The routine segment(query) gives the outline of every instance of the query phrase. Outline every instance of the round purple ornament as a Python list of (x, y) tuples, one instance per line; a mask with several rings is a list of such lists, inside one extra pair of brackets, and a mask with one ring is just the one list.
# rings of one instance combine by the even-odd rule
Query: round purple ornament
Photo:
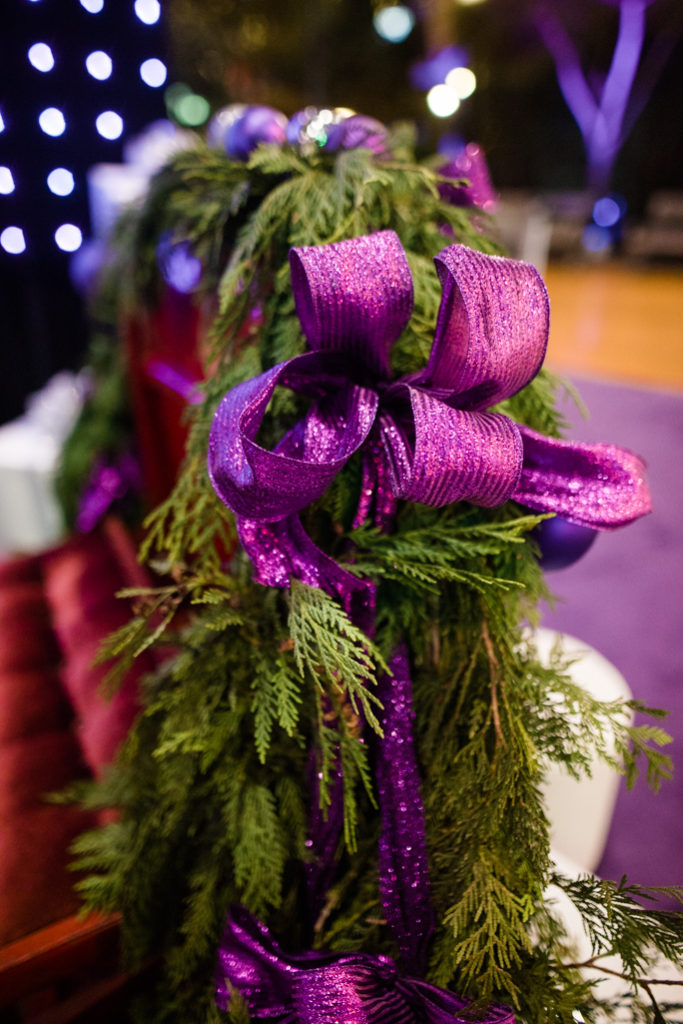
[(305, 153), (309, 153), (326, 145), (331, 128), (342, 118), (348, 117), (352, 111), (307, 106), (294, 114), (289, 120), (286, 131), (287, 141)]
[(387, 130), (383, 124), (374, 118), (360, 114), (355, 114), (330, 125), (327, 131), (327, 139), (323, 148), (329, 151), (347, 150), (361, 148), (368, 148), (376, 155), (383, 155), (387, 149)]
[(546, 571), (558, 570), (572, 565), (590, 548), (596, 538), (597, 532), (591, 528), (573, 523), (557, 515), (552, 518), (542, 521), (532, 533), (541, 550), (540, 567)]
[(286, 141), (287, 118), (281, 112), (267, 106), (248, 106), (242, 115), (235, 120), (227, 129), (224, 142), (226, 153), (231, 159), (246, 161), (251, 153), (262, 143), (281, 144)]
[(207, 142), (210, 147), (224, 149), (226, 142), (226, 138), (228, 131), (233, 124), (244, 115), (248, 108), (244, 103), (234, 103), (221, 108), (212, 116), (207, 127)]

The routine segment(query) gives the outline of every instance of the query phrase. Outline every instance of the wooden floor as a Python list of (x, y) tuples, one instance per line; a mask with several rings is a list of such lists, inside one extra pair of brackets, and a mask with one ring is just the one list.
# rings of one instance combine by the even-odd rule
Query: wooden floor
[(587, 265), (550, 264), (544, 276), (550, 296), (551, 312), (550, 341), (545, 365), (557, 372), (683, 392), (683, 267), (672, 269), (638, 269), (615, 263)]

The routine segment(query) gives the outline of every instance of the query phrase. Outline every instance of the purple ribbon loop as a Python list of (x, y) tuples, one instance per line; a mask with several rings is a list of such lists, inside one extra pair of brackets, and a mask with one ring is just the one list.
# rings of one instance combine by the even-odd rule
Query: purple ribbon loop
[(359, 370), (369, 372), (375, 380), (388, 380), (390, 376), (389, 352), (410, 319), (413, 305), (412, 280), (408, 263), (398, 237), (390, 230), (335, 244), (295, 248), (290, 251), (290, 268), (296, 308), (303, 332), (311, 349), (343, 353), (347, 375), (355, 376)]
[[(472, 1017), (466, 1015), (471, 1002), (419, 979), (400, 975), (390, 957), (358, 953), (340, 955), (310, 951), (295, 955), (284, 953), (264, 926), (239, 906), (232, 910), (220, 945), (216, 977), (217, 1005), (224, 1010), (229, 1007), (232, 987), (246, 1000), (252, 1018), (286, 1024), (472, 1024)], [(494, 1006), (487, 1009), (485, 1016), (476, 1018), (480, 1024), (514, 1024), (514, 1016), (507, 1007)]]
[(531, 381), (541, 367), (546, 351), (549, 328), (549, 302), (544, 283), (535, 268), (527, 263), (484, 254), (460, 245), (453, 245), (443, 250), (434, 260), (443, 292), (430, 359), (421, 380), (421, 384), (450, 392), (451, 400), (461, 408), (485, 408), (513, 395)]

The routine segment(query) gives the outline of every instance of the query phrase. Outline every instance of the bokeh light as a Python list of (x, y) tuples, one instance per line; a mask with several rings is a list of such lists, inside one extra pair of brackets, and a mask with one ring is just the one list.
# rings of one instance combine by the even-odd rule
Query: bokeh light
[(161, 9), (158, 0), (135, 0), (134, 8), (135, 13), (139, 20), (148, 25), (155, 24), (160, 18)]
[(460, 105), (460, 101), (455, 91), (446, 84), (439, 84), (432, 87), (427, 94), (426, 101), (429, 109), (436, 117), (448, 117), (455, 113)]
[(16, 255), (23, 253), (26, 249), (26, 243), (24, 233), (20, 227), (14, 226), (9, 226), (0, 233), (0, 244), (5, 251), (9, 254)]
[(8, 195), (12, 193), (15, 189), (14, 179), (10, 168), (4, 165), (0, 167), (0, 194)]
[(124, 124), (120, 115), (114, 111), (108, 110), (98, 115), (95, 122), (98, 133), (104, 138), (110, 140), (114, 140), (119, 138), (123, 131)]
[(66, 128), (66, 121), (62, 111), (54, 107), (48, 107), (40, 113), (38, 119), (40, 127), (44, 133), (50, 136), (55, 137), (62, 135)]
[(39, 42), (32, 45), (28, 51), (28, 57), (29, 61), (34, 68), (42, 72), (49, 72), (54, 68), (55, 62), (53, 52), (49, 45), (43, 42)]
[(620, 205), (614, 197), (610, 196), (604, 196), (595, 201), (593, 208), (593, 219), (599, 227), (606, 228), (615, 226), (621, 218), (622, 212)]
[(85, 63), (88, 73), (94, 78), (101, 81), (108, 79), (112, 75), (113, 65), (111, 57), (104, 51), (98, 50), (90, 53), (86, 58)]
[(596, 253), (601, 252), (607, 249), (611, 242), (611, 234), (609, 230), (596, 224), (589, 224), (584, 229), (582, 237), (583, 245), (587, 251)]
[(47, 183), (48, 187), (53, 194), (60, 196), (68, 196), (73, 192), (75, 185), (74, 175), (71, 171), (63, 167), (59, 167), (52, 170), (47, 176)]
[(382, 8), (375, 13), (373, 20), (374, 29), (380, 37), (391, 43), (399, 43), (406, 39), (414, 27), (415, 17), (412, 11), (407, 7), (401, 4), (397, 4)]
[(196, 127), (205, 123), (210, 114), (210, 103), (202, 96), (195, 93), (184, 83), (174, 83), (165, 91), (165, 100), (169, 115), (180, 125), (188, 127)]
[(87, 12), (95, 14), (102, 12), (104, 5), (104, 0), (80, 0), (80, 4)]
[(54, 235), (57, 246), (62, 250), (68, 252), (74, 252), (80, 248), (83, 238), (81, 230), (75, 225), (67, 223), (57, 228)]
[(167, 69), (165, 64), (159, 58), (150, 58), (142, 62), (139, 70), (142, 81), (147, 85), (153, 88), (157, 88), (161, 86), (166, 82), (167, 76)]
[(445, 84), (449, 87), (454, 90), (459, 100), (463, 100), (472, 95), (476, 88), (477, 83), (475, 74), (468, 68), (463, 66), (454, 68), (446, 75)]

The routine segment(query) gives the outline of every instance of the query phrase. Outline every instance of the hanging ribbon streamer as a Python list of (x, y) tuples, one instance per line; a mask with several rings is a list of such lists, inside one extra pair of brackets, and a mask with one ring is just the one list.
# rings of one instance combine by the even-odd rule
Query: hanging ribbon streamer
[[(310, 350), (229, 391), (217, 409), (210, 436), (208, 470), (217, 495), (235, 512), (241, 541), (254, 566), (257, 582), (286, 588), (293, 577), (339, 598), (353, 621), (370, 634), (374, 625), (375, 587), (349, 573), (317, 547), (304, 530), (297, 514), (320, 496), (354, 453), (362, 453), (363, 479), (355, 526), (369, 518), (383, 528), (389, 528), (398, 499), (440, 507), (460, 500), (491, 508), (513, 498), (533, 509), (555, 512), (574, 522), (606, 530), (623, 525), (651, 510), (640, 459), (612, 445), (579, 445), (547, 438), (487, 409), (525, 387), (540, 369), (547, 345), (549, 317), (547, 292), (534, 267), (453, 244), (435, 258), (443, 295), (427, 368), (411, 377), (392, 380), (389, 354), (412, 313), (412, 278), (399, 238), (388, 230), (330, 245), (292, 249), (290, 261), (296, 309)], [(409, 972), (421, 974), (433, 925), (422, 804), (412, 739), (410, 682), (406, 652), (399, 648), (393, 660), (391, 686), (382, 687), (385, 737), (376, 744), (382, 832), (379, 855), (380, 887), (384, 908)], [(323, 992), (330, 971), (343, 971), (352, 1002), (368, 987), (359, 978), (360, 965), (378, 979), (387, 966), (381, 958), (345, 957), (325, 961), (316, 1010), (287, 1011), (282, 1020), (314, 1024), (330, 1021), (415, 1020), (453, 1020), (451, 1007), (447, 1016), (393, 1016), (385, 1006), (373, 1017), (364, 1009), (330, 1017)], [(271, 452), (255, 442), (261, 422), (276, 386), (285, 386), (312, 399), (308, 412)], [(233, 949), (224, 975), (243, 992), (239, 954)], [(422, 984), (399, 978), (391, 989), (404, 997)], [(427, 986), (436, 1004), (459, 998)]]
[(434, 916), (429, 889), (426, 837), (419, 776), (413, 741), (412, 726), (414, 717), (408, 657), (406, 647), (401, 644), (389, 664), (391, 674), (380, 677), (377, 695), (383, 706), (381, 719), (383, 738), (377, 742), (376, 775), (381, 821), (378, 860), (380, 890), (386, 919), (396, 937), (401, 953), (402, 963), (411, 974), (423, 975), (426, 969), (428, 944), (434, 929)]

